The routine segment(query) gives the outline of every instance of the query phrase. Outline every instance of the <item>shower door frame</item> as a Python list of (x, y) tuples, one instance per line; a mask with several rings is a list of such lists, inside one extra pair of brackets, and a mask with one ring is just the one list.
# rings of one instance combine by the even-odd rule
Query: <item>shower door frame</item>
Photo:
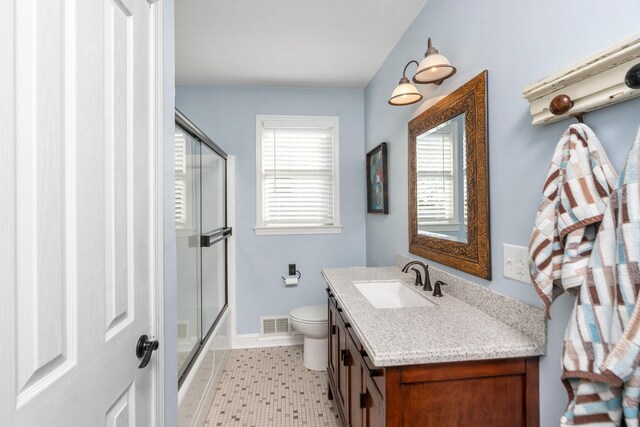
[[(190, 136), (206, 146), (218, 155), (224, 159), (224, 224), (222, 236), (224, 241), (225, 249), (225, 281), (224, 285), (225, 293), (225, 303), (208, 331), (203, 332), (195, 352), (191, 357), (185, 369), (178, 379), (178, 390), (181, 387), (201, 353), (209, 338), (224, 315), (229, 308), (229, 238), (232, 233), (232, 229), (228, 225), (228, 155), (203, 132), (181, 112), (176, 107), (175, 112), (175, 125)], [(202, 276), (198, 287), (201, 296), (202, 293)], [(202, 324), (202, 308), (200, 306), (199, 315)], [(199, 241), (205, 236), (201, 233)], [(202, 204), (202, 197), (200, 197), (200, 204)], [(202, 244), (200, 244), (200, 251), (202, 248)], [(199, 189), (202, 191), (202, 184)], [(202, 269), (201, 263), (199, 268)]]

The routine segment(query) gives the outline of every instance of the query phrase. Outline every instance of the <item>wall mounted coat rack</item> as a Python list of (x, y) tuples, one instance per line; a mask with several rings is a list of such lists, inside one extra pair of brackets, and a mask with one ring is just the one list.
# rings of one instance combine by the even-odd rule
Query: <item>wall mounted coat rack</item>
[(573, 116), (580, 119), (584, 113), (640, 96), (640, 49), (640, 33), (612, 45), (606, 49), (558, 71), (524, 88), (523, 95), (529, 102), (533, 125), (547, 124)]

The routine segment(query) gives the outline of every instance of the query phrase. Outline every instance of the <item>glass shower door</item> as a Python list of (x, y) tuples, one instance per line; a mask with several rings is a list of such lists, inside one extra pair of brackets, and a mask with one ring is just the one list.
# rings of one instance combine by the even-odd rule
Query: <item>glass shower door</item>
[(178, 316), (177, 335), (178, 370), (179, 376), (183, 374), (189, 362), (198, 349), (202, 336), (202, 330), (199, 316), (201, 303), (199, 286), (201, 279), (200, 225), (200, 183), (201, 143), (176, 126), (175, 139), (175, 217), (177, 261), (177, 312)]
[(226, 305), (226, 287), (227, 265), (226, 240), (231, 231), (226, 226), (226, 160), (204, 144), (201, 153), (201, 170), (202, 194), (201, 198), (202, 238), (202, 324), (203, 330), (208, 331), (215, 323)]
[(183, 382), (205, 345), (208, 338), (213, 332), (227, 305), (227, 238), (232, 234), (226, 223), (226, 154), (180, 112), (176, 111), (175, 152), (175, 217), (177, 256), (178, 360), (179, 386)]

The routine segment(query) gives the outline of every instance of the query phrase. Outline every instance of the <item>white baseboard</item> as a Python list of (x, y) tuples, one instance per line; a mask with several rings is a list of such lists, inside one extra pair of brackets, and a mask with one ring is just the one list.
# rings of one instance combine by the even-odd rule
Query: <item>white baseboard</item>
[(251, 348), (274, 347), (284, 346), (301, 345), (304, 337), (302, 334), (284, 335), (269, 337), (261, 337), (259, 333), (254, 333), (252, 334), (238, 334), (233, 341), (233, 348), (236, 349)]

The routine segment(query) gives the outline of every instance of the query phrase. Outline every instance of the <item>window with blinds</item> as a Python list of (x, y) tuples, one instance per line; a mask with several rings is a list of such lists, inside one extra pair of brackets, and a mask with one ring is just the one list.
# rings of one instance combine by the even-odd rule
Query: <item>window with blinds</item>
[[(257, 116), (257, 142), (259, 155), (257, 161), (259, 203), (257, 233), (262, 229), (277, 229), (282, 232), (302, 232), (310, 228), (316, 231), (323, 229), (330, 230), (339, 225), (338, 164), (338, 117), (316, 117), (296, 116), (292, 117), (272, 116)], [(275, 234), (270, 231), (262, 234)]]
[(176, 129), (174, 142), (175, 150), (174, 170), (175, 168), (175, 225), (177, 229), (185, 229), (188, 223), (187, 216), (187, 187), (186, 183), (187, 175), (187, 162), (186, 145), (187, 143), (185, 134)]
[(194, 194), (194, 174), (193, 170), (194, 164), (194, 148), (193, 144), (194, 140), (178, 127), (176, 127), (174, 137), (174, 204), (175, 226), (178, 235), (189, 235), (193, 233), (195, 225), (197, 212), (194, 208), (195, 199)]
[(417, 198), (418, 226), (422, 228), (428, 228), (428, 226), (453, 224), (457, 222), (456, 213), (455, 168), (455, 136), (452, 127), (448, 126), (435, 129), (427, 134), (422, 135), (417, 138), (417, 192)]

